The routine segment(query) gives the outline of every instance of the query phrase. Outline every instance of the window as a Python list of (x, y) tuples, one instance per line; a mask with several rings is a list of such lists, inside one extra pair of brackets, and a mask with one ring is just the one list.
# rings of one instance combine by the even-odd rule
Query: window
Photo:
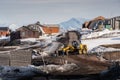
[(22, 31), (21, 36), (25, 36), (25, 32), (23, 32)]

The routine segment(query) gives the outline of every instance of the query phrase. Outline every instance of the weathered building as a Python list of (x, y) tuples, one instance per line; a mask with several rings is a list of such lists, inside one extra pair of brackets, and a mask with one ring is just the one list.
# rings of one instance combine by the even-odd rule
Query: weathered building
[(60, 30), (58, 25), (48, 24), (50, 25), (44, 25), (44, 27), (41, 27), (42, 31), (43, 31), (43, 35), (54, 35), (58, 33), (59, 33)]
[(7, 27), (0, 27), (0, 36), (8, 36), (10, 33), (10, 29)]
[(105, 28), (110, 29), (116, 30), (117, 28), (119, 31), (120, 27), (120, 16), (115, 17), (111, 18), (108, 19), (101, 16), (100, 16), (96, 18), (95, 18), (92, 20), (88, 22), (86, 22), (83, 24), (83, 28), (86, 28), (93, 29), (93, 30)]
[(30, 24), (26, 26), (23, 26), (17, 29), (16, 32), (12, 32), (11, 35), (11, 41), (18, 39), (29, 38), (39, 38), (39, 36), (48, 35), (54, 35), (58, 33), (59, 33), (59, 26), (57, 25), (52, 24), (48, 25), (41, 25), (40, 22), (38, 22), (34, 24)]
[(95, 18), (92, 20), (88, 22), (86, 22), (83, 24), (83, 28), (87, 28), (95, 30), (103, 30), (105, 28), (110, 30), (111, 28), (112, 30), (111, 19), (108, 19), (101, 16), (97, 16), (99, 17)]
[(83, 24), (83, 28), (87, 28), (95, 30), (97, 29), (102, 30), (104, 27), (105, 18), (101, 16), (99, 16), (97, 17), (92, 20), (88, 22), (86, 22)]
[(19, 32), (20, 36), (20, 38), (38, 38), (39, 36), (39, 32), (33, 29), (28, 28), (27, 26), (24, 26), (16, 30)]
[(120, 16), (115, 17), (111, 18), (111, 25), (114, 30), (117, 29), (119, 29), (120, 31)]

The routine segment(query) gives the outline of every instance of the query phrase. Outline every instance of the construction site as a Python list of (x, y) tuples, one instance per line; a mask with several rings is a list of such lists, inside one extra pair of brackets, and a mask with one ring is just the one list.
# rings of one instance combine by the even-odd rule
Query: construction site
[[(58, 34), (59, 35), (45, 37), (35, 38), (29, 38), (18, 40), (18, 39), (12, 42), (11, 42), (5, 46), (1, 46), (0, 49), (0, 75), (1, 79), (6, 80), (57, 80), (55, 79), (62, 80), (74, 80), (72, 79), (79, 80), (118, 80), (120, 75), (120, 67), (119, 63), (120, 57), (120, 31), (102, 31), (98, 32), (94, 32), (90, 34), (85, 34), (82, 32), (75, 30), (71, 30), (66, 32)], [(102, 32), (103, 32), (102, 35), (99, 35)], [(98, 34), (97, 38), (95, 34)]]

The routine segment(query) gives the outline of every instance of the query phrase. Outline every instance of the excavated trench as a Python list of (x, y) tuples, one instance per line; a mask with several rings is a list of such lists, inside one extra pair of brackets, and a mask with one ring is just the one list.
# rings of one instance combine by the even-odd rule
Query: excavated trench
[[(77, 64), (77, 68), (73, 69), (70, 71), (65, 72), (63, 73), (59, 72), (55, 72), (55, 75), (61, 75), (59, 74), (66, 75), (77, 75), (92, 74), (96, 74), (100, 73), (100, 72), (105, 70), (111, 65), (112, 65), (111, 61), (112, 62), (120, 60), (120, 52), (116, 52), (118, 51), (114, 52), (108, 52), (102, 53), (102, 60), (97, 54), (81, 55), (70, 55), (66, 56), (68, 55), (63, 56), (59, 56), (55, 57), (56, 56), (48, 57), (44, 58), (46, 64), (52, 64), (59, 65), (66, 64), (66, 62), (69, 63), (73, 63)], [(120, 48), (120, 44), (115, 44), (111, 45), (101, 45), (105, 47), (118, 48), (118, 49)], [(38, 62), (38, 66), (40, 61), (41, 65), (42, 65), (43, 63), (42, 59), (38, 58), (36, 59), (35, 60), (34, 58), (33, 63), (36, 62)], [(53, 74), (52, 72), (51, 74)]]
[[(106, 60), (113, 61), (120, 61), (120, 51), (115, 51), (111, 52), (105, 52), (104, 51), (103, 56)], [(112, 44), (108, 45), (100, 45), (107, 48), (111, 48), (120, 49), (120, 44)]]

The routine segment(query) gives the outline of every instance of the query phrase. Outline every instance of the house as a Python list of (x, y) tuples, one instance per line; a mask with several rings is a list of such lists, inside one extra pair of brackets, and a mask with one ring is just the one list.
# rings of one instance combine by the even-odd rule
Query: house
[(39, 38), (39, 32), (36, 30), (26, 26), (23, 26), (19, 28), (15, 31), (19, 32), (20, 38)]
[(52, 24), (48, 24), (46, 25), (42, 25), (45, 27), (41, 27), (42, 31), (43, 31), (43, 35), (53, 35), (58, 34), (60, 30), (59, 25)]
[(58, 34), (60, 29), (59, 30), (59, 25), (55, 24), (45, 24), (41, 25), (40, 22), (38, 22), (34, 24), (31, 24), (25, 27), (33, 31), (37, 31), (35, 32), (39, 35), (36, 36), (40, 35), (38, 36), (49, 35), (53, 35)]
[(23, 26), (17, 29), (16, 32), (12, 32), (11, 35), (11, 41), (18, 39), (29, 38), (39, 38), (39, 36), (48, 35), (53, 35), (58, 33), (59, 32), (59, 28), (58, 25), (41, 25), (40, 22), (37, 22), (37, 23), (26, 25), (28, 26)]
[(8, 36), (10, 33), (10, 29), (7, 27), (0, 27), (0, 37), (3, 36)]
[(94, 30), (100, 30), (100, 31), (104, 29), (104, 28), (111, 29), (112, 28), (111, 24), (110, 19), (106, 19), (106, 18), (102, 16), (99, 16), (97, 17), (92, 20), (88, 22), (86, 22), (83, 24), (83, 28), (86, 28)]

